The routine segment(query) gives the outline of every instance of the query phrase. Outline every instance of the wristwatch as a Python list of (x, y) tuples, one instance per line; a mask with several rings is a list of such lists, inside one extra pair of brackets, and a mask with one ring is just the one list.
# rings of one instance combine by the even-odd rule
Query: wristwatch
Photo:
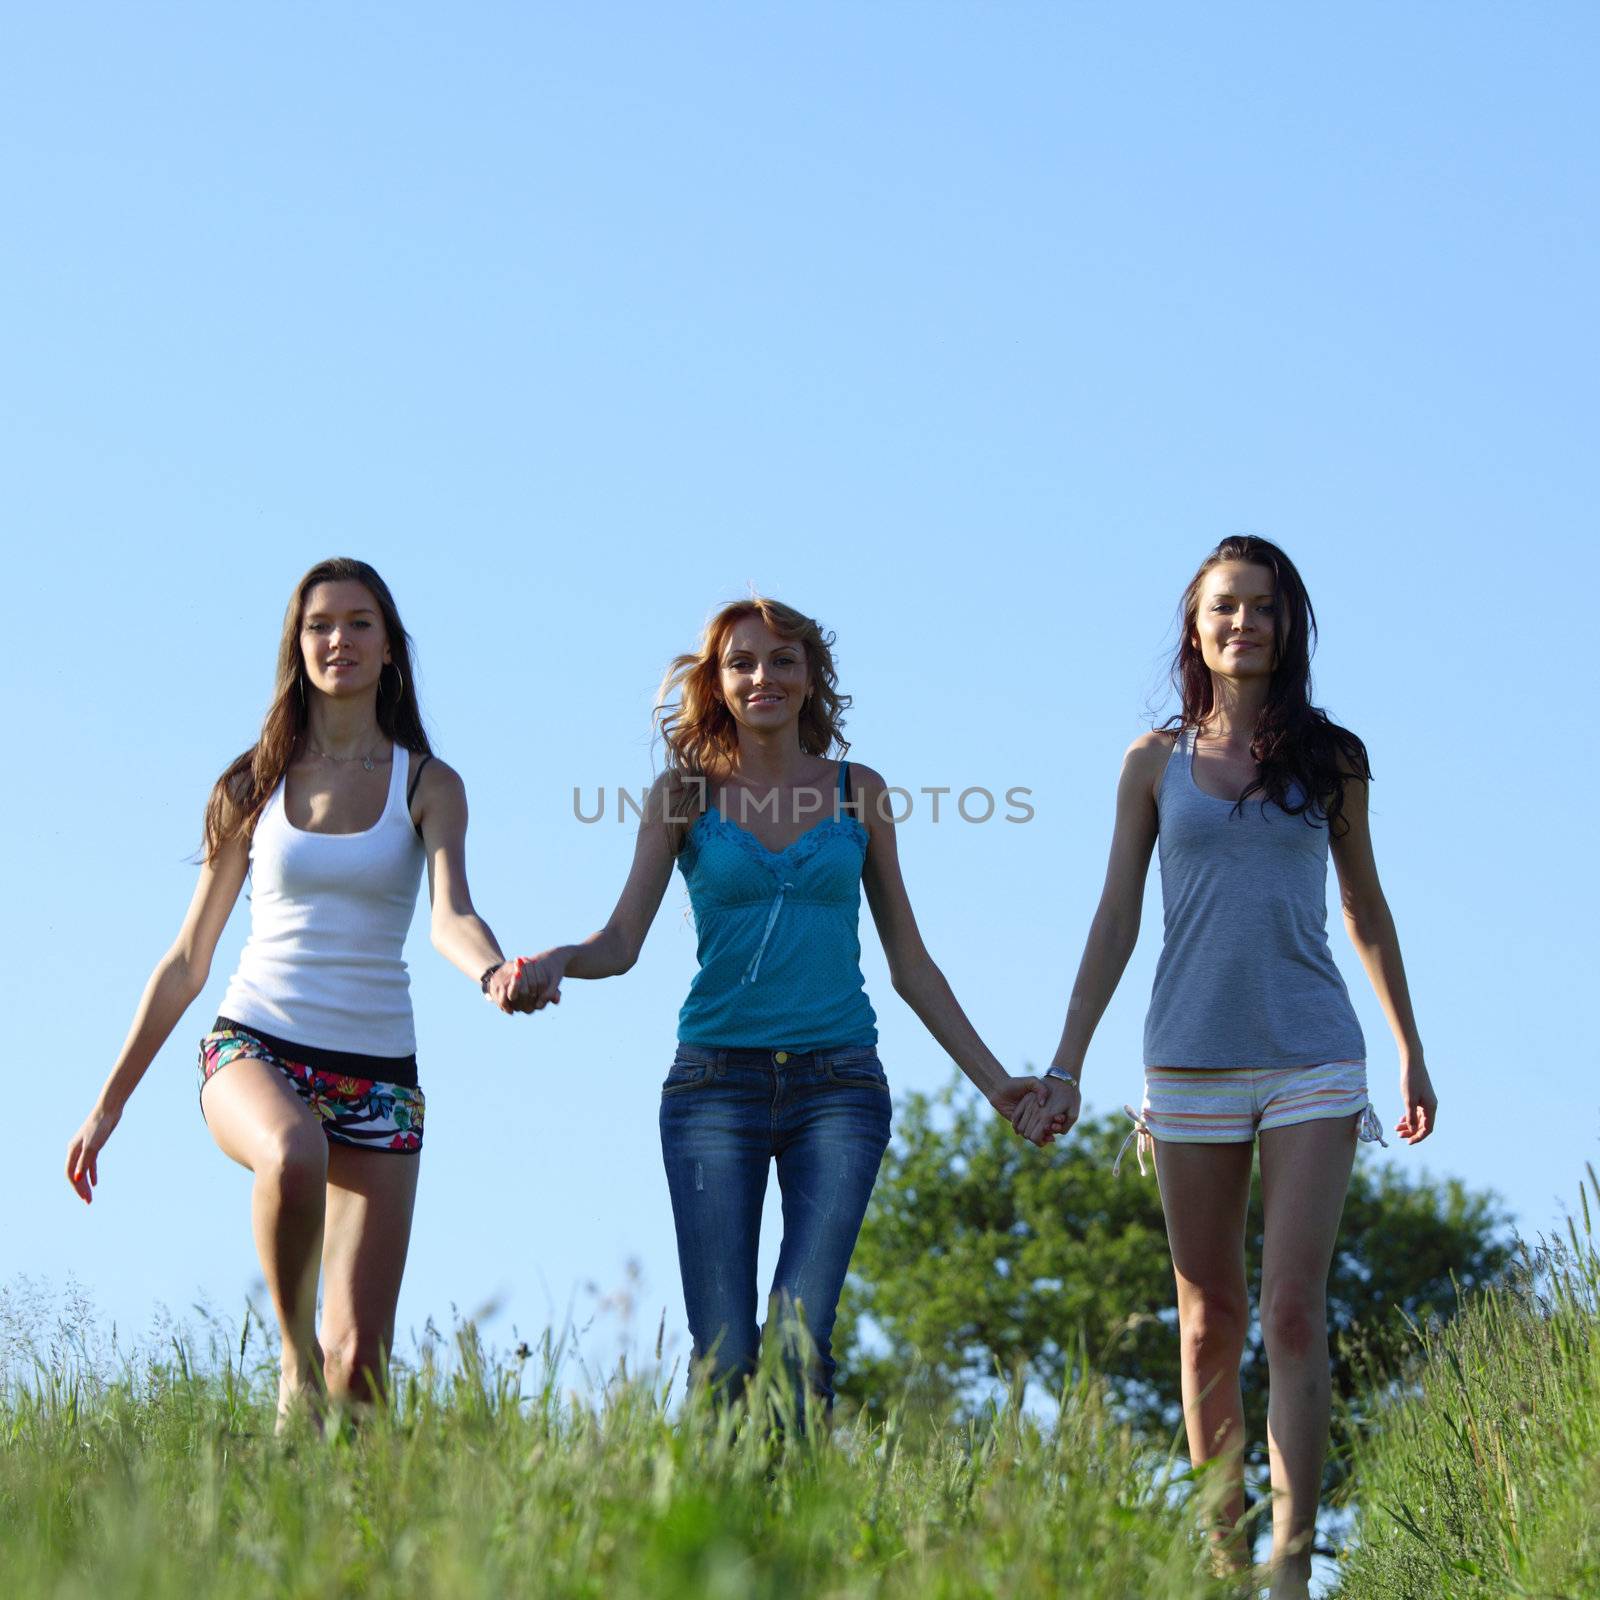
[(1078, 1079), (1072, 1076), (1062, 1068), (1052, 1065), (1045, 1070), (1044, 1077), (1051, 1078), (1068, 1083), (1081, 1093), (1081, 1085)]

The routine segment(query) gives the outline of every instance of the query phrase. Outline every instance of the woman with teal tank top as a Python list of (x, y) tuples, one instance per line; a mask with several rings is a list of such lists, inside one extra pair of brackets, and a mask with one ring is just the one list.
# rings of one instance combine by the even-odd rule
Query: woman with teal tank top
[(998, 1112), (1010, 1119), (1042, 1092), (1036, 1079), (1010, 1076), (981, 1041), (922, 942), (900, 874), (884, 781), (871, 769), (831, 756), (846, 751), (830, 636), (815, 621), (778, 601), (756, 598), (727, 605), (710, 620), (697, 651), (677, 657), (663, 686), (656, 714), (668, 761), (644, 811), (629, 879), (605, 928), (581, 944), (556, 947), (525, 963), (512, 1003), (533, 1010), (557, 998), (562, 978), (601, 978), (626, 972), (636, 960), (677, 862), (688, 887), (697, 928), (699, 970), (679, 1015), (678, 1047), (661, 1093), (660, 1125), (696, 1373), (732, 1397), (740, 1391), (759, 1357), (757, 1251), (761, 1211), (771, 1163), (776, 1163), (783, 1205), (783, 1240), (768, 1303), (767, 1338), (782, 1336), (783, 1357), (797, 1389), (832, 1403), (831, 1335), (847, 1267), (890, 1134), (890, 1096), (859, 963), (858, 912), (864, 884), (896, 989)]
[(1216, 547), (1184, 592), (1174, 674), (1182, 710), (1166, 728), (1137, 738), (1123, 761), (1110, 863), (1042, 1100), (1026, 1105), (1017, 1126), (1029, 1135), (1067, 1130), (1080, 1112), (1078, 1084), (1091, 1038), (1134, 948), (1150, 853), (1160, 850), (1164, 937), (1144, 1033), (1145, 1095), (1130, 1141), (1153, 1153), (1176, 1278), (1186, 1427), (1193, 1462), (1216, 1461), (1231, 1489), (1213, 1538), (1219, 1567), (1248, 1567), (1243, 1511), (1241, 1362), (1250, 1323), (1243, 1245), (1255, 1139), (1259, 1138), (1264, 1227), (1260, 1321), (1269, 1369), (1268, 1441), (1273, 1502), (1272, 1597), (1305, 1597), (1328, 1432), (1330, 1393), (1325, 1288), (1357, 1142), (1382, 1138), (1367, 1092), (1363, 1035), (1326, 940), (1326, 870), (1332, 851), (1346, 925), (1399, 1048), (1402, 1112), (1394, 1131), (1411, 1145), (1432, 1133), (1437, 1107), (1410, 1001), (1395, 927), (1378, 878), (1368, 826), (1369, 767), (1364, 744), (1310, 703), (1310, 660), (1317, 629), (1307, 591), (1288, 556), (1262, 538), (1231, 538)]

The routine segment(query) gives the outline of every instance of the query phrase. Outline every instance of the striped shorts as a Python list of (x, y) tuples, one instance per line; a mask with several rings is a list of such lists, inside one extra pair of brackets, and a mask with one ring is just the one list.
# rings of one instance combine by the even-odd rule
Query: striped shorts
[(1257, 1133), (1309, 1121), (1360, 1115), (1358, 1140), (1386, 1145), (1378, 1119), (1368, 1099), (1365, 1061), (1338, 1061), (1296, 1068), (1241, 1068), (1219, 1069), (1147, 1067), (1142, 1111), (1124, 1108), (1134, 1125), (1112, 1170), (1116, 1173), (1129, 1143), (1135, 1142), (1141, 1173), (1153, 1138), (1178, 1143), (1251, 1143)]

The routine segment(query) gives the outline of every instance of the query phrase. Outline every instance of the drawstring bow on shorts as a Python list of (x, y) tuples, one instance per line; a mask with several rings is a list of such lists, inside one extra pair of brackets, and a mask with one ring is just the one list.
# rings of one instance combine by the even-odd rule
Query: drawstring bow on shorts
[(1123, 1142), (1114, 1161), (1112, 1171), (1114, 1179), (1119, 1175), (1121, 1165), (1130, 1144), (1134, 1145), (1141, 1176), (1147, 1175), (1146, 1160), (1147, 1153), (1153, 1162), (1153, 1136), (1142, 1114), (1125, 1103), (1124, 1110), (1133, 1123), (1133, 1127)]

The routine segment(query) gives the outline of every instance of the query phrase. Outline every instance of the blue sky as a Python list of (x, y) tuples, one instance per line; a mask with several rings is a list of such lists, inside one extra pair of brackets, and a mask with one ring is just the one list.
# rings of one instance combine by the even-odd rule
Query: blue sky
[[(716, 603), (758, 585), (834, 627), (856, 754), (902, 785), (1033, 789), (1031, 823), (908, 822), (903, 864), (928, 943), (991, 1045), (1013, 1065), (1047, 1060), (1101, 879), (1118, 761), (1159, 687), (1177, 593), (1212, 542), (1234, 530), (1270, 535), (1297, 557), (1323, 621), (1318, 697), (1370, 744), (1376, 841), (1443, 1107), (1433, 1143), (1380, 1157), (1498, 1189), (1531, 1233), (1556, 1222), (1600, 1136), (1595, 1033), (1582, 999), (1594, 969), (1593, 662), (1597, 235), (1593, 8), (973, 5), (126, 7), (87, 4), (9, 13), (0, 50), (0, 197), (6, 216), (0, 489), (14, 608), (4, 672), (14, 752), (2, 802), (11, 873), (4, 1061), (21, 1130), (0, 1178), (10, 1229), (0, 1277), (79, 1278), (124, 1329), (201, 1297), (232, 1310), (254, 1282), (246, 1177), (212, 1147), (196, 1110), (193, 1058), (246, 930), (240, 905), (203, 996), (155, 1064), (103, 1159), (101, 1196), (87, 1213), (59, 1177), (62, 1153), (112, 1060), (144, 980), (181, 921), (207, 786), (259, 726), (286, 595), (312, 560), (357, 553), (386, 574), (417, 642), (424, 713), (473, 802), (469, 855), (477, 902), (508, 947), (530, 951), (597, 927), (623, 880), (631, 830), (574, 820), (571, 791), (647, 780), (652, 688)], [(629, 1288), (639, 1340), (684, 1338), (655, 1107), (694, 947), (676, 882), (637, 969), (534, 1019), (503, 1020), (430, 951), (420, 915), (409, 947), (430, 1127), (401, 1326), (496, 1304), (500, 1331), (600, 1313), (587, 1347), (602, 1364), (622, 1336), (614, 1291)], [(1136, 1099), (1157, 908), (1087, 1066), (1092, 1109)], [(948, 1064), (891, 990), (869, 925), (866, 968), (891, 1079), (900, 1090), (941, 1085)], [(1393, 1046), (1339, 929), (1385, 1124), (1397, 1113)]]

